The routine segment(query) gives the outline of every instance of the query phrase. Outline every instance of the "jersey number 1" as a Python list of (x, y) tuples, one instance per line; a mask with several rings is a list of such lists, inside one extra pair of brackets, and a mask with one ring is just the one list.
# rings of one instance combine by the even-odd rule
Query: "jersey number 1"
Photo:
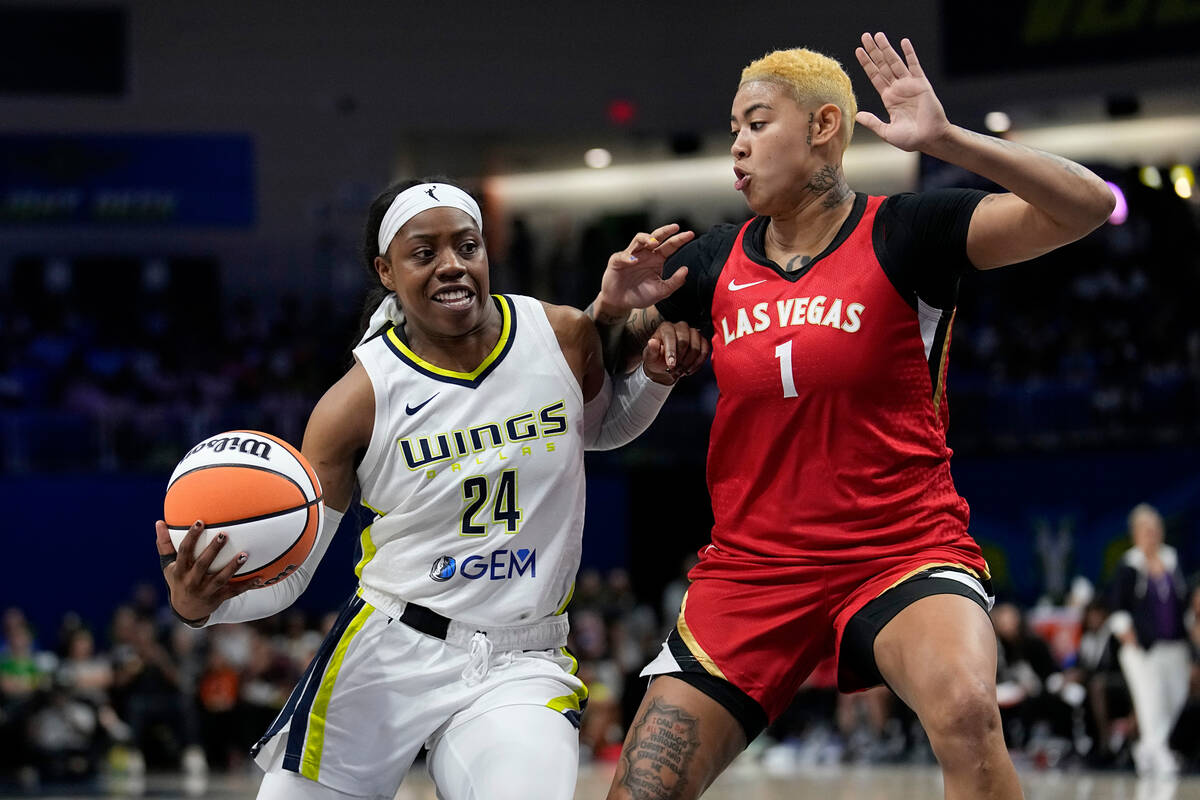
[(790, 340), (776, 346), (775, 354), (780, 363), (780, 374), (784, 398), (794, 398), (799, 396), (795, 387), (792, 363), (792, 341)]
[[(491, 523), (505, 525), (505, 532), (512, 535), (518, 531), (522, 513), (518, 503), (518, 493), (517, 474), (515, 469), (508, 469), (501, 474), (497, 485), (492, 505)], [(475, 518), (487, 502), (490, 494), (487, 476), (473, 476), (465, 479), (462, 484), (462, 495), (466, 506), (461, 517), (461, 535), (472, 536), (486, 536), (488, 531), (487, 523), (476, 522)]]

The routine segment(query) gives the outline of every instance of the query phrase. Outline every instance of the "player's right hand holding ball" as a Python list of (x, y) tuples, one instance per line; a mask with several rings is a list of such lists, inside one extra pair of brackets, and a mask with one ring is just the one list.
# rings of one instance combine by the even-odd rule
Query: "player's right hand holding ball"
[(156, 541), (164, 576), (169, 588), (169, 602), (176, 615), (189, 624), (200, 624), (225, 601), (261, 584), (261, 580), (234, 583), (230, 582), (234, 574), (245, 562), (247, 553), (240, 553), (219, 571), (209, 572), (209, 567), (228, 539), (224, 534), (219, 534), (197, 556), (195, 547), (205, 527), (200, 520), (191, 526), (181, 542), (179, 552), (173, 546), (166, 523), (159, 519), (156, 523)]

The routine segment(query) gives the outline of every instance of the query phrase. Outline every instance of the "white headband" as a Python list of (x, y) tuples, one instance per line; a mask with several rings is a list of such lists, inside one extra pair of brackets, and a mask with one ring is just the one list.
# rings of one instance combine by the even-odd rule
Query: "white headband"
[(358, 344), (362, 345), (376, 332), (383, 328), (388, 322), (397, 327), (402, 327), (405, 322), (405, 315), (398, 303), (394, 293), (389, 292), (371, 316), (365, 331)]
[(480, 209), (475, 200), (463, 190), (449, 184), (431, 183), (413, 186), (401, 192), (392, 202), (384, 216), (380, 228), (378, 239), (379, 254), (385, 253), (392, 239), (404, 224), (421, 212), (438, 207), (447, 207), (460, 209), (471, 217), (482, 232), (482, 217)]

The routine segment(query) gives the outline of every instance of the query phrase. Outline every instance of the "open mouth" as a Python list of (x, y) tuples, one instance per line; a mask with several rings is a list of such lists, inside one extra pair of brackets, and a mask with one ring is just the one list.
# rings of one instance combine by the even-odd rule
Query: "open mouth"
[(464, 288), (448, 288), (438, 291), (431, 299), (447, 308), (454, 310), (461, 310), (470, 307), (476, 295), (469, 290)]
[(734, 168), (735, 178), (734, 187), (736, 191), (743, 191), (750, 181), (750, 176), (744, 171), (736, 167)]

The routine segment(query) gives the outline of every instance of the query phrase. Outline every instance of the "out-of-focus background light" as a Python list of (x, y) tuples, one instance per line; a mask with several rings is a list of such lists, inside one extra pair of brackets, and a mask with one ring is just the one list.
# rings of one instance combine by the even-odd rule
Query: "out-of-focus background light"
[(1120, 187), (1115, 183), (1111, 181), (1106, 181), (1106, 183), (1114, 195), (1116, 203), (1108, 221), (1114, 225), (1120, 225), (1126, 222), (1129, 210), (1127, 201), (1124, 193)]
[(1009, 131), (1012, 126), (1012, 121), (1008, 114), (1002, 111), (993, 111), (986, 114), (985, 119), (985, 125), (990, 132), (997, 133), (1003, 133)]
[(584, 163), (589, 167), (595, 169), (602, 169), (611, 165), (612, 161), (612, 154), (607, 149), (601, 148), (591, 148), (586, 151), (584, 155)]
[(1170, 169), (1169, 175), (1173, 186), (1177, 195), (1184, 199), (1191, 199), (1195, 185), (1195, 179), (1194, 172), (1191, 167), (1181, 164), (1177, 164)]

